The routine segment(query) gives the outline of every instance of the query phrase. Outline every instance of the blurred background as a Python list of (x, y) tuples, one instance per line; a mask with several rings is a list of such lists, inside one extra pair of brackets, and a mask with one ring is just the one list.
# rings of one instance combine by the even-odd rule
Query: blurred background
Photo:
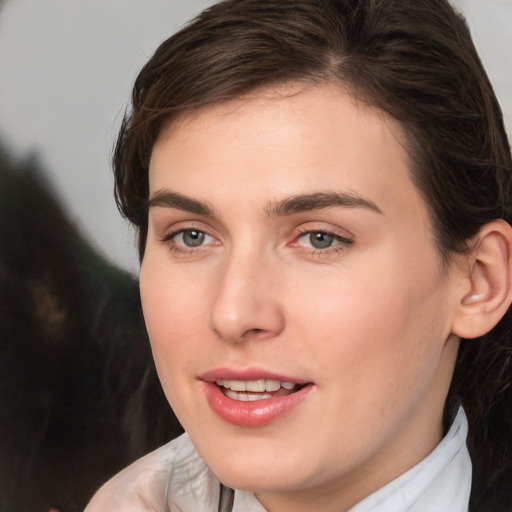
[(130, 229), (117, 212), (112, 197), (113, 182), (109, 166), (112, 145), (136, 74), (161, 42), (212, 1), (204, 0), (4, 0), (0, 9), (0, 139), (17, 155), (35, 154), (43, 165), (67, 210), (80, 224), (89, 238), (113, 261), (134, 272), (138, 266)]
[[(109, 167), (111, 148), (137, 72), (156, 48), (159, 43), (212, 1), (208, 0), (4, 0), (0, 15), (0, 137), (18, 154), (35, 153), (39, 157), (70, 214), (82, 225), (87, 235), (108, 258), (136, 274), (138, 266), (131, 230), (116, 211), (112, 197), (113, 182)], [(512, 0), (454, 0), (454, 4), (466, 14), (478, 49), (490, 75), (507, 119), (508, 131), (512, 134)]]

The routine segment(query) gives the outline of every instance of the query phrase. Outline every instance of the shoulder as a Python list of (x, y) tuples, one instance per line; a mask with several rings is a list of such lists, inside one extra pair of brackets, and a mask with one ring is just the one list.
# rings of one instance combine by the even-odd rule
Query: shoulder
[(187, 435), (185, 434), (139, 459), (116, 475), (98, 490), (84, 512), (142, 512), (146, 511), (157, 512), (165, 512), (165, 497), (166, 489), (169, 479), (171, 468), (177, 459), (188, 459), (197, 455)]

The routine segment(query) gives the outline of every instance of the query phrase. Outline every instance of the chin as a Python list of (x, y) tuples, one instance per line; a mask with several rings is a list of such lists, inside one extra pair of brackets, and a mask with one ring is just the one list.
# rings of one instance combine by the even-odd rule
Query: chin
[(285, 491), (306, 487), (314, 476), (314, 472), (308, 471), (308, 475), (299, 473), (298, 468), (308, 467), (310, 471), (312, 465), (310, 459), (306, 464), (306, 459), (300, 461), (286, 455), (292, 454), (289, 447), (278, 450), (263, 447), (258, 450), (248, 450), (232, 449), (229, 457), (225, 456), (226, 451), (218, 457), (210, 457), (206, 454), (205, 461), (219, 480), (225, 485), (232, 488), (256, 493)]
[(269, 493), (290, 491), (300, 488), (305, 488), (302, 479), (298, 479), (295, 473), (292, 481), (288, 475), (293, 471), (270, 471), (268, 466), (266, 472), (259, 469), (255, 472), (247, 471), (243, 473), (228, 470), (219, 472), (219, 474), (215, 473), (218, 479), (225, 485), (231, 488), (251, 492), (255, 494), (262, 493)]

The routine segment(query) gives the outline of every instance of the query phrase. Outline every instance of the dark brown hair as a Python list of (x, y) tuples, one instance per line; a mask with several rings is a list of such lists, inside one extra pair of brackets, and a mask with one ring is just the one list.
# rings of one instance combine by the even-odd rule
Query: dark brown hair
[[(139, 74), (134, 86), (131, 111), (125, 116), (114, 153), (116, 199), (121, 212), (138, 228), (140, 254), (143, 259), (147, 230), (148, 200), (148, 169), (151, 151), (163, 125), (202, 106), (234, 99), (262, 87), (297, 81), (306, 84), (337, 83), (367, 104), (378, 109), (400, 122), (411, 163), (412, 178), (429, 206), (436, 243), (445, 263), (452, 254), (467, 251), (467, 243), (485, 223), (498, 218), (512, 222), (512, 160), (500, 108), (464, 21), (445, 0), (227, 0), (213, 6), (163, 43)], [(511, 311), (490, 334), (476, 340), (463, 340), (450, 394), (464, 405), (470, 424), (469, 446), (475, 468), (471, 510), (499, 512), (512, 509), (512, 416)]]

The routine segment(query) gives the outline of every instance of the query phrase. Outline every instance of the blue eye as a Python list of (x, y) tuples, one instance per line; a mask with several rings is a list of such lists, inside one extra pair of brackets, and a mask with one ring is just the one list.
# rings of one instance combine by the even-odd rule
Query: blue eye
[(204, 242), (207, 235), (203, 232), (195, 229), (189, 230), (184, 230), (175, 235), (185, 246), (190, 247), (197, 247), (201, 246)]
[(204, 250), (213, 248), (221, 243), (217, 239), (205, 231), (191, 227), (192, 228), (179, 229), (168, 234), (163, 238), (161, 240), (167, 248), (177, 255), (186, 256), (196, 254), (204, 254)]
[(331, 247), (335, 239), (334, 235), (323, 232), (310, 232), (308, 235), (308, 240), (312, 247), (316, 249), (325, 249)]
[(296, 240), (296, 245), (300, 246), (307, 249), (312, 249), (323, 252), (328, 253), (330, 249), (338, 251), (345, 248), (354, 242), (350, 239), (328, 231), (314, 230), (308, 230), (302, 232)]

